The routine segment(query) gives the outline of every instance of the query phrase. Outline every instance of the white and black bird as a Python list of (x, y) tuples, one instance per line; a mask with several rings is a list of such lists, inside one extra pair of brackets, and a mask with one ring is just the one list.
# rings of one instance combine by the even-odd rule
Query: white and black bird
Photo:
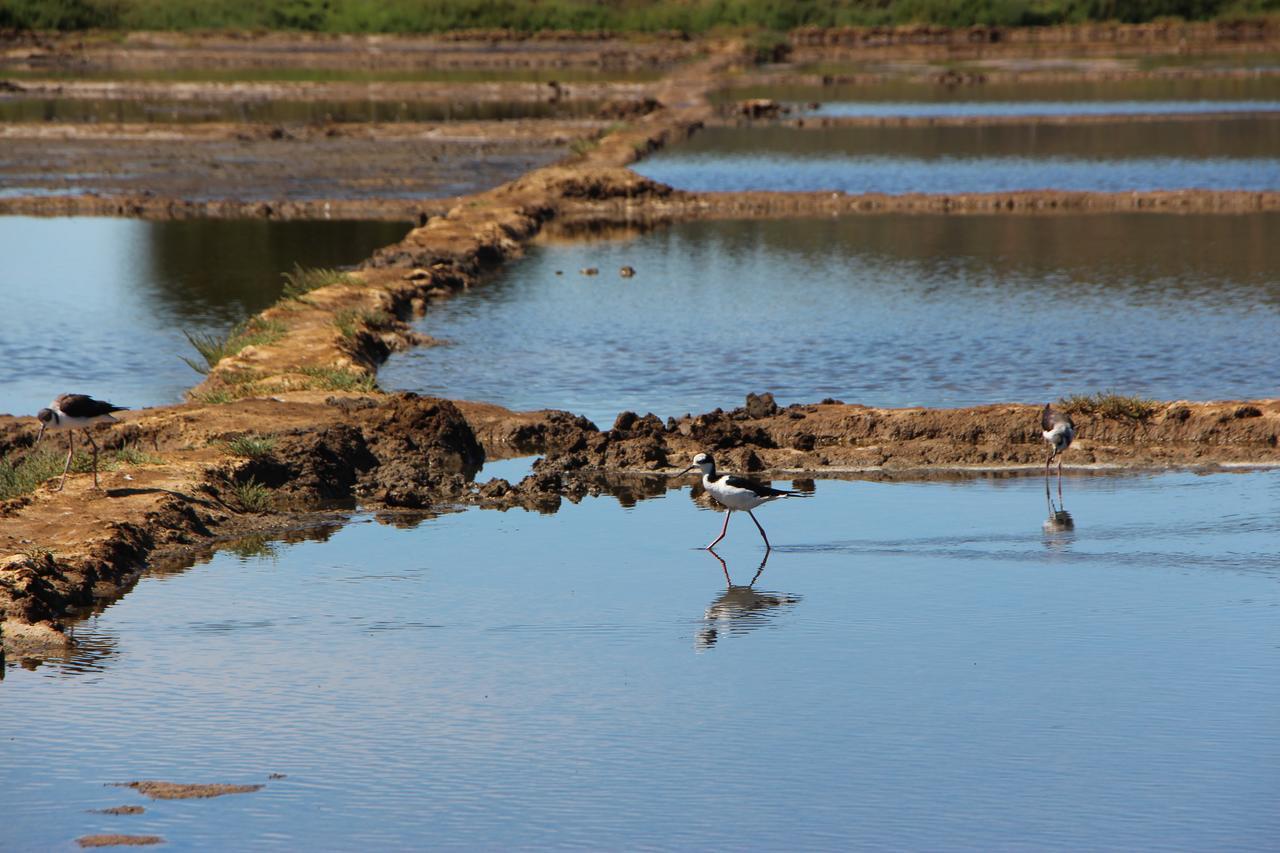
[(1045, 476), (1048, 477), (1053, 458), (1058, 457), (1058, 472), (1059, 492), (1061, 492), (1061, 474), (1062, 462), (1061, 455), (1073, 442), (1076, 432), (1074, 424), (1070, 416), (1064, 413), (1055, 411), (1050, 404), (1045, 404), (1041, 417), (1042, 435), (1052, 448), (1046, 461)]
[(709, 453), (698, 453), (690, 465), (676, 476), (681, 476), (696, 467), (702, 471), (702, 483), (707, 492), (727, 510), (723, 527), (718, 537), (706, 547), (709, 551), (725, 537), (730, 516), (735, 509), (747, 512), (761, 534), (768, 550), (771, 546), (763, 528), (753, 514), (753, 509), (767, 502), (781, 498), (806, 496), (805, 493), (775, 489), (768, 485), (747, 478), (717, 473), (714, 459)]
[(89, 430), (93, 424), (117, 421), (111, 414), (126, 408), (79, 394), (64, 394), (57, 397), (48, 408), (41, 409), (36, 416), (41, 425), (33, 448), (38, 445), (45, 432), (68, 432), (68, 453), (58, 491), (63, 488), (72, 459), (74, 448), (74, 430), (81, 428), (93, 449), (94, 488), (98, 488), (97, 464), (98, 448)]

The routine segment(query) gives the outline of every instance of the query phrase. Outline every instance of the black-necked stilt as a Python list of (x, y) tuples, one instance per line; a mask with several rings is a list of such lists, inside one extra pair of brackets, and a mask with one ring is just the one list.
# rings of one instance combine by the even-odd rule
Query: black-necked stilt
[(40, 429), (33, 447), (37, 446), (46, 431), (58, 432), (63, 431), (68, 432), (68, 453), (58, 490), (63, 489), (74, 451), (74, 429), (82, 429), (93, 449), (94, 488), (98, 488), (97, 462), (98, 448), (89, 431), (89, 427), (97, 423), (114, 422), (113, 412), (126, 410), (122, 407), (79, 394), (64, 394), (57, 397), (48, 408), (41, 409), (36, 416), (41, 424)]
[(1051, 451), (1046, 461), (1045, 474), (1047, 480), (1053, 458), (1058, 457), (1058, 478), (1059, 496), (1061, 500), (1061, 484), (1062, 462), (1061, 455), (1071, 444), (1075, 436), (1075, 429), (1074, 424), (1070, 416), (1054, 410), (1050, 404), (1046, 404), (1042, 411), (1041, 422), (1043, 438), (1051, 445)]
[(696, 467), (702, 470), (702, 484), (715, 500), (727, 509), (724, 524), (718, 537), (705, 548), (709, 551), (725, 537), (730, 516), (734, 510), (746, 511), (761, 534), (767, 549), (772, 549), (767, 536), (751, 510), (767, 502), (784, 497), (803, 497), (803, 493), (775, 489), (768, 485), (746, 478), (717, 473), (713, 457), (706, 453), (698, 453), (690, 465), (676, 476), (681, 476)]

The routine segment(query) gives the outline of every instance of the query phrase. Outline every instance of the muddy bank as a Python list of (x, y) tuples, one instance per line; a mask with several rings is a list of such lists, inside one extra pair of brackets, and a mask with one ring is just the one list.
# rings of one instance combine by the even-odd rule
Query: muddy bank
[[(928, 128), (935, 127), (1056, 126), (1124, 124), (1229, 122), (1236, 121), (1280, 121), (1280, 112), (1272, 111), (1247, 112), (1149, 113), (1082, 115), (1004, 115), (910, 116), (792, 116), (767, 121), (770, 125), (801, 129), (884, 127)], [(758, 122), (744, 113), (752, 108), (736, 105), (708, 126), (750, 127)]]
[[(4, 613), (4, 646), (12, 656), (38, 656), (67, 646), (66, 624), (77, 615), (130, 589), (144, 566), (186, 561), (217, 543), (251, 533), (284, 530), (338, 500), (405, 511), (457, 505), (554, 511), (562, 500), (609, 492), (629, 502), (686, 484), (669, 477), (699, 451), (713, 451), (725, 469), (797, 477), (849, 474), (902, 477), (1041, 469), (1047, 452), (1038, 427), (1039, 406), (1005, 404), (958, 410), (878, 409), (834, 402), (779, 408), (768, 395), (750, 396), (742, 409), (667, 420), (625, 412), (606, 430), (566, 412), (515, 413), (493, 406), (403, 395), (295, 393), (278, 398), (259, 398), (215, 406), (188, 405), (126, 414), (119, 425), (100, 431), (103, 447), (153, 447), (153, 460), (102, 471), (102, 491), (93, 491), (88, 475), (74, 475), (60, 493), (48, 487), (0, 505), (0, 608)], [(1077, 413), (1079, 437), (1065, 458), (1067, 469), (1150, 469), (1280, 465), (1280, 400), (1159, 404), (1142, 418)], [(545, 457), (521, 483), (473, 481), (484, 458), (535, 453)], [(0, 451), (20, 458), (35, 438), (33, 419), (0, 420)], [(238, 455), (231, 442), (250, 434), (269, 443), (253, 456)]]
[(1062, 191), (1051, 190), (990, 193), (902, 194), (822, 192), (748, 192), (698, 193), (674, 191), (626, 199), (584, 199), (563, 212), (558, 224), (606, 223), (644, 225), (678, 220), (759, 218), (904, 213), (960, 215), (1087, 213), (1142, 212), (1157, 214), (1247, 213), (1280, 210), (1280, 192), (1193, 190), (1112, 192)]

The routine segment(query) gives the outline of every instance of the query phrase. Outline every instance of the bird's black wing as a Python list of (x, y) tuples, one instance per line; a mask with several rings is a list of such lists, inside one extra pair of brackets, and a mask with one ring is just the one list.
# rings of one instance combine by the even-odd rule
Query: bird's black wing
[(111, 414), (112, 412), (124, 410), (125, 407), (116, 406), (110, 403), (94, 399), (86, 395), (78, 394), (65, 394), (58, 397), (54, 404), (65, 416), (80, 418), (91, 418)]
[(737, 476), (726, 476), (723, 481), (729, 486), (749, 490), (759, 497), (783, 496), (795, 494), (788, 491), (776, 489), (766, 484), (746, 478)]
[(1053, 428), (1054, 418), (1054, 414), (1051, 404), (1046, 404), (1042, 410), (1041, 423), (1042, 430), (1047, 432)]

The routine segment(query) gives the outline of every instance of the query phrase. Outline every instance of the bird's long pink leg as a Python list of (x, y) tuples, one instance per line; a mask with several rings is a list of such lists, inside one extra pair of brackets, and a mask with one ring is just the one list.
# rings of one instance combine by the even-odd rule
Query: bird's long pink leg
[(1062, 459), (1059, 455), (1058, 474), (1058, 489), (1059, 503), (1062, 504)]
[(718, 537), (713, 542), (706, 546), (706, 550), (710, 550), (725, 537), (730, 516), (733, 510), (726, 510), (726, 512), (724, 524)]
[(61, 480), (57, 490), (61, 490), (65, 486), (65, 482), (72, 459), (74, 447), (73, 442), (74, 430), (68, 430), (68, 452)]
[(755, 518), (752, 512), (748, 509), (748, 514), (756, 526), (765, 542), (767, 551), (771, 550), (771, 546), (763, 528)]

